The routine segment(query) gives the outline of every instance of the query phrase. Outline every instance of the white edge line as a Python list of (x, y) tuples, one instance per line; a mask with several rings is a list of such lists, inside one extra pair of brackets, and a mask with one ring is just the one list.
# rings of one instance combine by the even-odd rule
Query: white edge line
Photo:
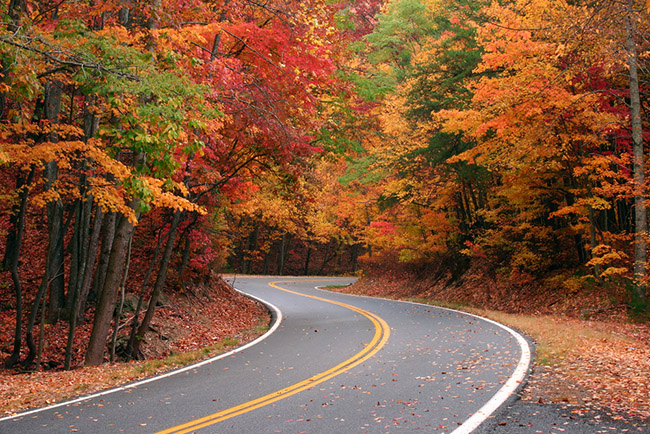
[(473, 314), (446, 308), (440, 308), (456, 312), (460, 312), (464, 314), (469, 315), (500, 327), (508, 332), (515, 337), (521, 348), (521, 356), (518, 364), (510, 377), (506, 382), (489, 401), (461, 425), (450, 434), (468, 434), (472, 432), (477, 428), (495, 412), (500, 406), (504, 404), (523, 382), (528, 372), (531, 360), (531, 352), (529, 344), (522, 335), (509, 327), (492, 320)]
[[(521, 357), (515, 369), (510, 377), (500, 389), (494, 394), (490, 400), (460, 426), (454, 430), (449, 434), (470, 434), (494, 413), (513, 394), (523, 381), (527, 374), (531, 360), (531, 352), (529, 344), (522, 335), (509, 327), (490, 319), (470, 313), (444, 307), (415, 302), (378, 297), (365, 296), (355, 294), (335, 293), (358, 297), (379, 299), (436, 308), (469, 316), (482, 320), (495, 325), (505, 330), (513, 336), (517, 341), (521, 349)], [(328, 291), (320, 287), (316, 287), (316, 289), (333, 293), (333, 291)]]
[(178, 374), (192, 370), (213, 362), (240, 352), (255, 345), (264, 340), (277, 330), (283, 317), (279, 308), (272, 304), (257, 297), (232, 287), (237, 291), (244, 295), (260, 302), (269, 308), (275, 315), (275, 320), (272, 326), (266, 333), (252, 341), (242, 346), (228, 352), (185, 367), (170, 371), (166, 373), (122, 386), (106, 390), (93, 394), (62, 402), (48, 406), (26, 411), (13, 415), (0, 418), (0, 422), (21, 418), (40, 412), (89, 400), (121, 391), (138, 387), (145, 384)]

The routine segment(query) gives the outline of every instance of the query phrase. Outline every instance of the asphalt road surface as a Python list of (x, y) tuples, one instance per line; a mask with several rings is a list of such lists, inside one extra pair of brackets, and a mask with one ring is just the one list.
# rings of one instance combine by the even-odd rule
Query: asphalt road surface
[(244, 349), (158, 379), (121, 388), (106, 394), (0, 420), (0, 433), (151, 433), (389, 433), (407, 431), (463, 434), (472, 432), (512, 394), (527, 372), (530, 355), (528, 346), (519, 335), (493, 322), (458, 312), (429, 306), (327, 292), (314, 287), (350, 283), (353, 279), (333, 278), (286, 278), (238, 277), (233, 281), (236, 288), (268, 303), (275, 319), (270, 332)]

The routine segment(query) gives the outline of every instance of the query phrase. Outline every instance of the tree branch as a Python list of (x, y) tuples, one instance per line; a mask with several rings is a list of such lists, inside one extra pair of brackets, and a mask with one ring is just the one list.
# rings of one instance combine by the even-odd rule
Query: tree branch
[(249, 45), (241, 38), (232, 33), (225, 29), (222, 29), (222, 31), (228, 34), (236, 39), (244, 45), (248, 49), (256, 54), (265, 61), (279, 70), (282, 71), (282, 68), (281, 68), (266, 57), (258, 51)]
[[(70, 51), (59, 49), (55, 49), (43, 41), (38, 39), (28, 39), (28, 42), (36, 41), (53, 50), (49, 52), (30, 45), (14, 41), (8, 38), (0, 38), (0, 42), (28, 51), (38, 54), (50, 61), (58, 64), (82, 68), (94, 69), (100, 72), (112, 74), (133, 81), (141, 81), (140, 77), (132, 74), (106, 67), (102, 64), (87, 60), (81, 55)], [(66, 59), (52, 53), (69, 56)]]

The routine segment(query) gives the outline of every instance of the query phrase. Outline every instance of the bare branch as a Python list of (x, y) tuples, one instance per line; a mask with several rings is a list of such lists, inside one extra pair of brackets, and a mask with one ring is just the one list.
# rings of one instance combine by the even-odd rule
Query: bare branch
[(199, 44), (195, 42), (191, 41), (188, 41), (193, 45), (210, 54), (212, 53), (212, 52)]
[(221, 29), (223, 31), (236, 39), (244, 45), (248, 49), (256, 54), (265, 61), (279, 70), (282, 71), (282, 68), (281, 68), (269, 59), (249, 45), (241, 38), (225, 29)]
[(485, 24), (489, 24), (502, 29), (516, 31), (537, 31), (550, 30), (551, 28), (552, 27), (536, 28), (514, 28), (498, 24), (494, 22), (490, 21), (485, 21)]
[(44, 10), (39, 12), (39, 14), (31, 20), (35, 23), (38, 22), (40, 18), (45, 16), (46, 14), (62, 5), (67, 0), (60, 0), (59, 2)]
[[(27, 44), (14, 41), (9, 38), (1, 37), (0, 42), (28, 51), (39, 54), (49, 61), (62, 65), (83, 68), (94, 69), (100, 72), (111, 74), (133, 81), (141, 81), (141, 78), (136, 75), (124, 72), (116, 69), (108, 68), (101, 64), (90, 60), (85, 59), (83, 55), (66, 50), (51, 46), (45, 42), (36, 38), (28, 40)], [(29, 45), (30, 42), (38, 42), (46, 46), (52, 50), (49, 52), (33, 46)]]
[(243, 3), (251, 6), (255, 6), (266, 10), (287, 24), (291, 23), (286, 19), (292, 17), (292, 14), (277, 8), (271, 7), (265, 4), (261, 4), (252, 0), (248, 0)]

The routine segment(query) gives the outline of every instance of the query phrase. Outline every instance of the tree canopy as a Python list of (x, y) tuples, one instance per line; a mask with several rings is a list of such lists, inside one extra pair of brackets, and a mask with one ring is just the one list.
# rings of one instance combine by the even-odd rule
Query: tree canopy
[[(546, 280), (568, 294), (578, 286), (611, 285), (630, 288), (629, 302), (647, 310), (647, 190), (644, 158), (648, 132), (648, 7), (641, 1), (613, 2), (417, 0), (359, 1), (232, 0), (176, 2), (155, 0), (135, 4), (119, 2), (52, 2), (13, 0), (1, 6), (4, 18), (0, 33), (0, 144), (2, 271), (7, 283), (1, 291), (3, 324), (12, 324), (13, 343), (2, 342), (6, 366), (39, 364), (43, 340), (35, 338), (35, 328), (62, 321), (68, 325), (68, 340), (60, 351), (66, 367), (139, 356), (139, 347), (163, 291), (179, 290), (217, 270), (250, 273), (305, 274), (357, 272), (360, 264), (385, 261), (408, 263), (452, 263), (460, 269), (479, 262), (509, 281)], [(120, 308), (125, 292), (138, 295), (136, 312), (125, 317)]]

